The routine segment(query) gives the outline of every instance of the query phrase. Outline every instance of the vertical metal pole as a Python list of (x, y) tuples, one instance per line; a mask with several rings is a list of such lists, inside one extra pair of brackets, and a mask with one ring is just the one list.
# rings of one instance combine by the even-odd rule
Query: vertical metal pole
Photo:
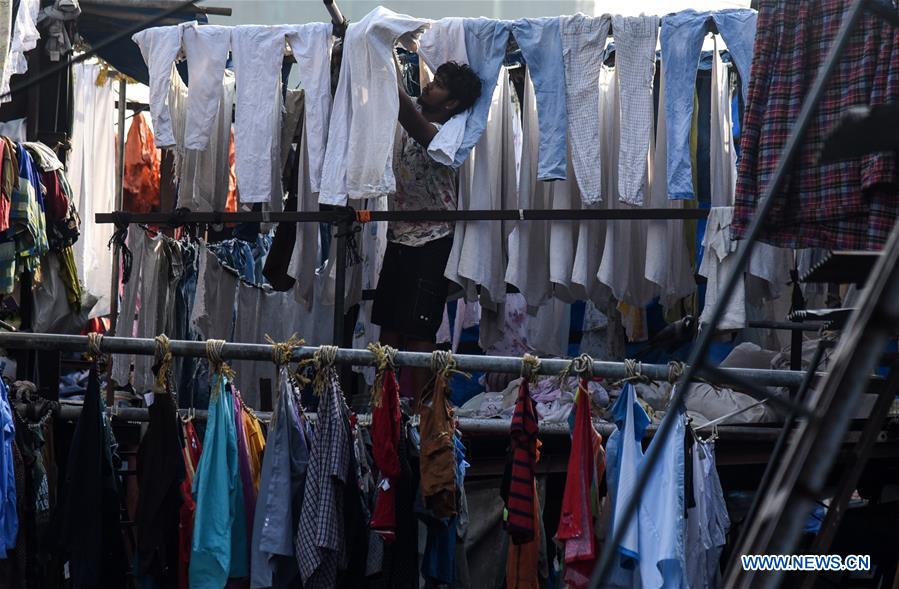
[[(119, 76), (118, 102), (117, 164), (115, 182), (115, 211), (121, 211), (123, 206), (125, 141), (125, 122), (127, 102), (127, 84), (124, 76)], [(110, 335), (116, 335), (119, 306), (118, 296), (120, 273), (120, 253), (118, 245), (113, 245), (113, 260), (110, 307)], [(106, 397), (107, 406), (111, 406), (114, 402), (114, 387), (111, 379), (107, 379), (108, 385)], [(108, 374), (111, 374), (113, 360), (110, 356), (108, 363)]]
[(342, 220), (337, 223), (336, 243), (336, 267), (334, 308), (333, 345), (344, 347), (345, 300), (347, 257), (347, 241), (351, 227), (351, 222)]

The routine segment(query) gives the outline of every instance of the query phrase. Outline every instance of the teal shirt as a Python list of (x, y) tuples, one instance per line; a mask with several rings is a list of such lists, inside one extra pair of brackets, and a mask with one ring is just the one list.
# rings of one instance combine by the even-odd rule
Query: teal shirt
[(231, 393), (220, 378), (210, 400), (206, 434), (193, 485), (193, 493), (196, 505), (189, 571), (191, 589), (220, 589), (225, 586), (229, 577), (245, 577), (249, 576), (248, 557), (248, 543), (241, 484), (238, 472), (238, 456), (237, 435)]

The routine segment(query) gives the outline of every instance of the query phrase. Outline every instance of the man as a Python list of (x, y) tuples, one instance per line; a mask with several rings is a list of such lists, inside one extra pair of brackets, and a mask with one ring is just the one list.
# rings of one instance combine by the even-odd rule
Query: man
[[(441, 322), (449, 287), (448, 281), (443, 275), (452, 245), (454, 224), (450, 222), (391, 222), (388, 227), (388, 243), (377, 287), (372, 315), (373, 322), (381, 326), (380, 342), (407, 351), (432, 352), (435, 348), (437, 331)], [(397, 192), (391, 200), (391, 210), (400, 211), (430, 210), (455, 210), (457, 199), (457, 171), (435, 161), (427, 154), (427, 149), (440, 127), (453, 116), (471, 107), (480, 96), (481, 82), (470, 66), (449, 62), (438, 67), (432, 82), (423, 87), (417, 106), (399, 85), (400, 105), (398, 119), (404, 131), (393, 164)], [(429, 375), (426, 370), (414, 370), (413, 381), (416, 396), (426, 383)]]

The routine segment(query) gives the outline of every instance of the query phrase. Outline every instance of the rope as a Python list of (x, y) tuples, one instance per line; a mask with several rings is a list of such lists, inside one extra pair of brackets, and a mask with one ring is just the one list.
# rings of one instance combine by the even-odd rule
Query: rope
[[(613, 383), (613, 387), (619, 386), (625, 383), (631, 382), (652, 383), (652, 379), (642, 373), (642, 362), (634, 359), (624, 359), (625, 377)], [(671, 378), (672, 370), (671, 364), (669, 364), (669, 379)]]
[(103, 334), (92, 332), (87, 334), (88, 340), (88, 359), (92, 362), (97, 362), (102, 357), (101, 344), (102, 346)]
[(225, 340), (215, 339), (207, 339), (205, 345), (208, 360), (212, 368), (213, 372), (217, 377), (214, 383), (212, 394), (213, 399), (218, 393), (219, 379), (223, 377), (230, 379), (234, 379), (234, 372), (224, 361), (221, 355)]
[(266, 341), (272, 345), (272, 360), (278, 367), (288, 364), (293, 356), (293, 352), (305, 344), (304, 340), (294, 333), (286, 342), (276, 342), (270, 335), (266, 334), (265, 337)]
[(686, 364), (682, 362), (672, 361), (668, 361), (668, 383), (674, 384), (678, 381), (683, 374), (685, 369)]
[(586, 380), (593, 380), (593, 361), (592, 357), (585, 353), (572, 360), (571, 366), (574, 373)]
[(376, 364), (376, 372), (372, 390), (372, 405), (375, 407), (380, 407), (382, 402), (383, 383), (386, 372), (389, 370), (395, 371), (397, 349), (378, 343), (369, 343), (367, 349), (375, 356)]
[(470, 379), (471, 375), (456, 368), (457, 364), (451, 351), (437, 350), (432, 352), (431, 361), (431, 368), (438, 376), (444, 379), (448, 379), (451, 373), (458, 374)]
[(313, 380), (313, 389), (315, 393), (321, 395), (328, 383), (327, 379), (332, 373), (338, 350), (338, 346), (327, 345), (323, 345), (313, 354), (313, 363), (316, 369), (316, 373)]
[(521, 376), (529, 382), (535, 382), (540, 368), (541, 363), (539, 358), (533, 355), (527, 353), (522, 357)]
[(165, 334), (161, 334), (155, 337), (155, 342), (156, 348), (154, 354), (157, 367), (157, 371), (155, 383), (158, 392), (165, 392), (169, 390), (168, 386), (170, 382), (170, 375), (173, 358), (170, 348), (170, 340)]

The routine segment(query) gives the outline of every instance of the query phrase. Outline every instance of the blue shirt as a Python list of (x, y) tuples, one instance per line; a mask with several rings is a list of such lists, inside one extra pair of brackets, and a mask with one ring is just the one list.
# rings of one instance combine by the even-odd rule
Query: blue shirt
[(18, 529), (18, 520), (16, 508), (16, 490), (13, 453), (13, 444), (15, 436), (15, 427), (11, 408), (5, 383), (0, 378), (0, 558), (7, 558), (7, 550), (15, 548)]
[(229, 577), (248, 577), (247, 534), (238, 464), (236, 427), (230, 390), (225, 385), (224, 379), (215, 375), (204, 446), (197, 468), (193, 486), (193, 493), (196, 503), (195, 519), (189, 570), (190, 587), (194, 589), (220, 589), (225, 586)]

